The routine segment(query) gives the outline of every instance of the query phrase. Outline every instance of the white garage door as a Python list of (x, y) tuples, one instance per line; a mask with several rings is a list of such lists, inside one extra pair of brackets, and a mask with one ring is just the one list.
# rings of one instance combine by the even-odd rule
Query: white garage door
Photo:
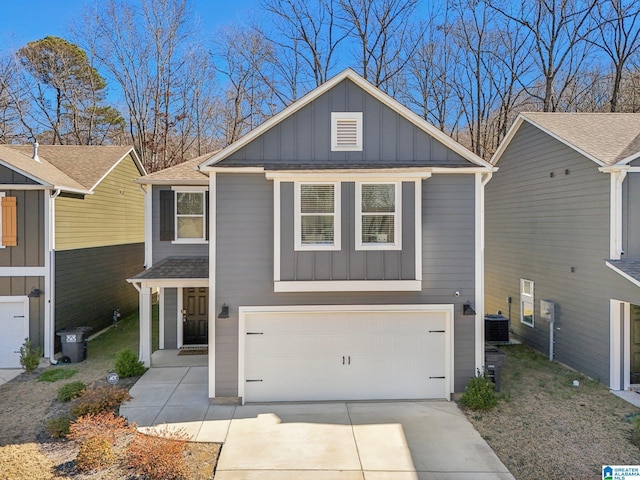
[(28, 297), (0, 297), (0, 368), (20, 368), (19, 356), (19, 350), (22, 345), (29, 334), (28, 329), (29, 322), (28, 313)]
[(389, 307), (380, 307), (376, 310), (354, 310), (344, 311), (345, 307), (317, 307), (313, 310), (254, 311), (241, 309), (241, 335), (239, 392), (245, 402), (278, 401), (449, 398), (452, 384), (452, 315), (448, 307), (422, 306), (394, 310)]

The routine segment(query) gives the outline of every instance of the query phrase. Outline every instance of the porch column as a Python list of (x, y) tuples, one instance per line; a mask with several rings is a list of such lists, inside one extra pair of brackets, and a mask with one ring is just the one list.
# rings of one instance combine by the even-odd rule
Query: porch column
[(151, 326), (152, 312), (152, 299), (151, 288), (147, 287), (141, 287), (139, 297), (139, 338), (139, 360), (143, 362), (146, 367), (151, 367), (151, 346), (152, 330)]

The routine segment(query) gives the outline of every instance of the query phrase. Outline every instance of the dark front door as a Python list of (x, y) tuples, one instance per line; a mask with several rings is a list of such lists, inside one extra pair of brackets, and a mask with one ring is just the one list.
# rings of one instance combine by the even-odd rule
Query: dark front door
[(204, 287), (199, 287), (195, 288), (187, 288), (183, 289), (183, 306), (184, 310), (183, 323), (183, 344), (188, 345), (204, 345), (208, 344), (208, 288)]
[(630, 322), (631, 334), (630, 357), (631, 362), (630, 369), (630, 384), (640, 384), (640, 306), (631, 304), (630, 309)]

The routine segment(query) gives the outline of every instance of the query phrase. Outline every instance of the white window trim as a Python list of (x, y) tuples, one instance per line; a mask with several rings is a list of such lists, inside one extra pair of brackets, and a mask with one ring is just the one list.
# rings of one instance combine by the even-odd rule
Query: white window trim
[[(395, 182), (356, 182), (355, 201), (355, 250), (402, 250), (402, 181)], [(394, 224), (394, 243), (362, 243), (362, 185), (373, 185), (371, 184), (386, 185), (395, 185), (395, 201)], [(371, 215), (367, 213), (364, 215)], [(384, 213), (389, 214), (390, 212)]]
[[(206, 237), (207, 232), (206, 232), (208, 205), (206, 205), (206, 192), (209, 187), (201, 186), (175, 186), (171, 188), (175, 192), (174, 199), (174, 239), (171, 244), (208, 244)], [(177, 201), (178, 193), (193, 193), (196, 192), (203, 192), (203, 202), (204, 210), (202, 215), (203, 221), (203, 238), (178, 238), (178, 208)]]
[[(331, 151), (363, 151), (363, 112), (331, 112)], [(356, 120), (356, 144), (352, 146), (338, 145), (337, 125), (338, 121), (343, 119)]]
[[(2, 230), (3, 216), (1, 210), (0, 213), (0, 249), (2, 249), (6, 248), (6, 246), (2, 244), (2, 234), (1, 236)], [(4, 196), (5, 198), (6, 193), (4, 192), (0, 192), (0, 205)]]
[[(524, 279), (520, 279), (520, 322), (525, 325), (534, 328), (535, 322), (535, 301), (534, 282), (530, 280)], [(524, 305), (526, 301), (531, 307), (532, 315), (532, 319), (530, 323), (524, 320)], [(524, 292), (524, 288), (525, 282), (530, 283), (530, 294)]]
[[(303, 181), (301, 182), (295, 182), (294, 195), (294, 251), (336, 251), (341, 250), (341, 182), (319, 182)], [(302, 185), (332, 185), (334, 188), (334, 210), (333, 214), (334, 222), (334, 240), (333, 244), (302, 244), (301, 209), (301, 189)]]

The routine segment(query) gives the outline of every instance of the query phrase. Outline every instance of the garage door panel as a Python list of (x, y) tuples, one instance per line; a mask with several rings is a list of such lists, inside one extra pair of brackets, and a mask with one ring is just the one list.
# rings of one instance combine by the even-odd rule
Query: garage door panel
[(0, 301), (0, 368), (20, 368), (20, 357), (19, 350), (28, 334), (28, 304), (23, 300), (16, 300), (15, 297), (3, 297)]
[(244, 399), (249, 402), (266, 401), (448, 398), (448, 376), (451, 370), (448, 361), (447, 312), (393, 311), (355, 311), (351, 312), (316, 311), (312, 312), (284, 312), (252, 313), (245, 316), (245, 332), (259, 332), (259, 335), (244, 335)]

